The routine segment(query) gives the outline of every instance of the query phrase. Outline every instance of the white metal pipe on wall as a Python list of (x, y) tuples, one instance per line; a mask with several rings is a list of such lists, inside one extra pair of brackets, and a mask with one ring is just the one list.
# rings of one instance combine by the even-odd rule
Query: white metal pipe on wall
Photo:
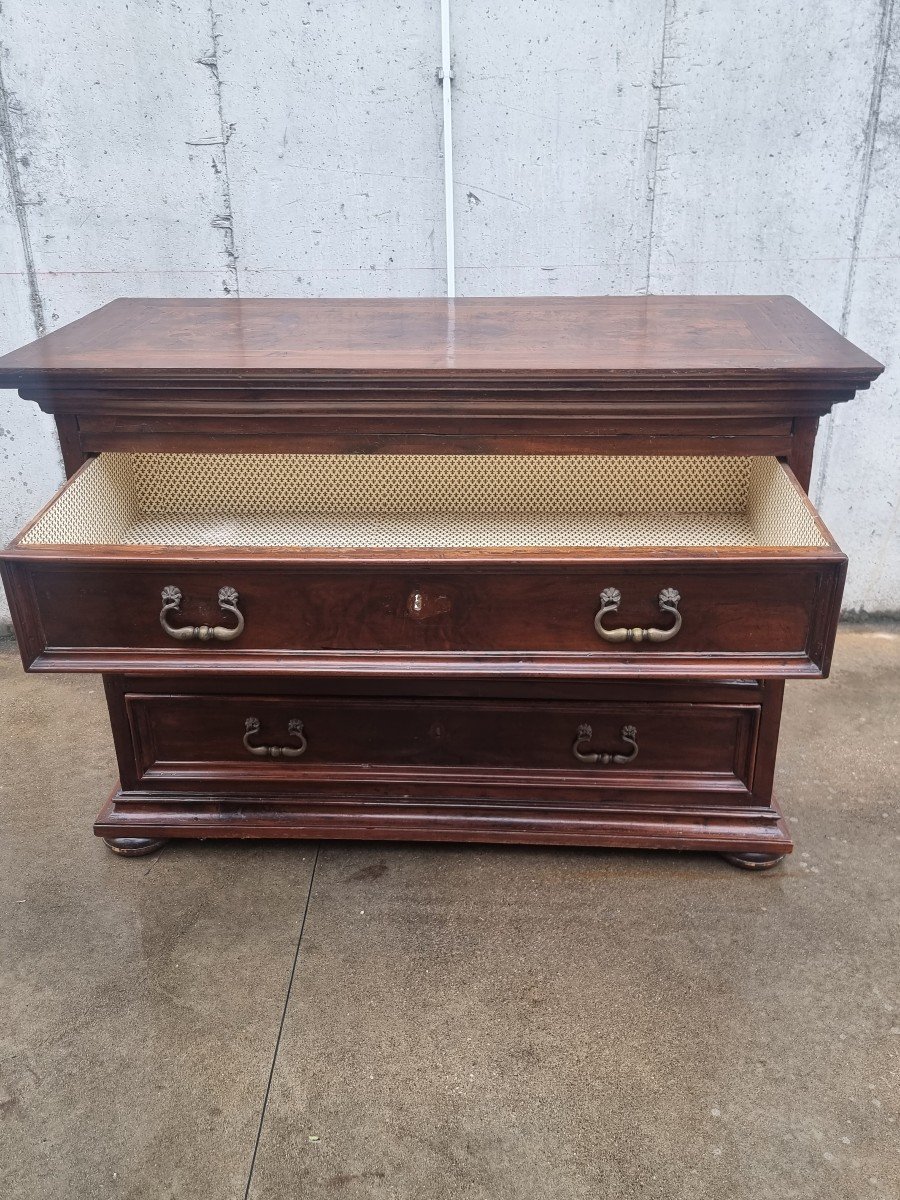
[[(666, 0), (451, 0), (356, 0), (351, 4), (249, 6), (236, 0), (165, 0), (137, 8), (109, 0), (5, 0), (0, 11), (0, 293), (2, 349), (10, 349), (119, 295), (326, 295), (791, 293), (889, 366), (883, 378), (835, 416), (816, 465), (817, 493), (826, 521), (851, 558), (845, 602), (850, 611), (887, 612), (900, 609), (900, 380), (900, 226), (895, 213), (900, 181), (900, 23), (893, 0), (821, 0), (811, 25), (808, 10), (787, 0), (721, 6)], [(31, 405), (0, 392), (0, 538), (6, 540), (47, 497), (62, 474), (51, 423)]]
[(446, 295), (451, 298), (456, 296), (455, 260), (454, 182), (453, 171), (452, 94), (452, 79), (450, 25), (450, 0), (441, 0), (441, 58), (440, 79), (442, 87), (442, 146), (444, 185), (445, 248), (446, 262)]

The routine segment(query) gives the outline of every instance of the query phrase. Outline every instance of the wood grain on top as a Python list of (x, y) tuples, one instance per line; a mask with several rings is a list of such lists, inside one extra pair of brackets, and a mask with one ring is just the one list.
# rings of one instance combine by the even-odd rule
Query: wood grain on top
[(311, 379), (335, 376), (376, 379), (463, 376), (484, 379), (520, 378), (575, 379), (733, 377), (834, 379), (864, 387), (884, 369), (791, 297), (682, 297), (480, 298), (456, 299), (120, 299), (0, 359), (0, 387), (90, 379), (138, 382), (142, 379), (200, 380)]

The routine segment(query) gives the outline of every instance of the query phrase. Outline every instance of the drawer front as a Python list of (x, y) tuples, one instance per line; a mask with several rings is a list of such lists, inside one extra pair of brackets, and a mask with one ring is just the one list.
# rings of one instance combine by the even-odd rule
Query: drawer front
[[(26, 665), (47, 669), (139, 670), (173, 668), (365, 673), (403, 673), (411, 664), (445, 674), (502, 673), (564, 677), (632, 674), (711, 677), (820, 675), (827, 672), (846, 564), (842, 556), (724, 557), (721, 562), (692, 562), (671, 551), (667, 562), (644, 565), (631, 560), (495, 567), (473, 564), (379, 567), (364, 565), (328, 570), (232, 560), (215, 563), (93, 563), (32, 559), (4, 563), (7, 588)], [(202, 640), (205, 627), (229, 633), (241, 620), (244, 626), (234, 640)], [(218, 598), (223, 587), (238, 594), (233, 607), (221, 607)], [(160, 618), (165, 588), (179, 600)]]
[(123, 767), (123, 787), (178, 791), (224, 788), (265, 796), (299, 787), (317, 795), (361, 793), (412, 799), (488, 795), (518, 803), (536, 793), (587, 799), (612, 791), (644, 792), (651, 801), (667, 802), (680, 791), (706, 789), (745, 803), (752, 787), (752, 768), (761, 710), (759, 704), (716, 704), (667, 702), (486, 700), (422, 697), (408, 699), (299, 695), (295, 696), (127, 694), (124, 703), (134, 751), (134, 777)]

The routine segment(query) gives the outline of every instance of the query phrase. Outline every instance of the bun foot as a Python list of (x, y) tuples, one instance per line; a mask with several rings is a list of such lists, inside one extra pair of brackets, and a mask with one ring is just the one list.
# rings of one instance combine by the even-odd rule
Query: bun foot
[(148, 855), (153, 853), (165, 845), (168, 839), (164, 838), (115, 837), (102, 839), (106, 845), (115, 853), (122, 856), (134, 857)]
[(771, 869), (779, 863), (787, 855), (749, 852), (725, 854), (722, 856), (732, 864), (746, 870), (759, 871)]

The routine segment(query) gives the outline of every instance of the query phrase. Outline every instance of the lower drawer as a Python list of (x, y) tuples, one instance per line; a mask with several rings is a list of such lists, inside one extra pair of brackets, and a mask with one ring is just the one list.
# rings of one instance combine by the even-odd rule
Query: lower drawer
[(730, 702), (699, 700), (674, 688), (611, 684), (562, 698), (532, 698), (527, 696), (268, 694), (258, 691), (234, 694), (122, 691), (114, 714), (123, 790), (179, 794), (225, 791), (264, 799), (287, 793), (342, 798), (348, 795), (409, 801), (482, 798), (519, 804), (533, 795), (544, 803), (601, 802), (626, 793), (650, 803), (672, 803), (685, 793), (712, 792), (721, 803), (746, 803), (751, 796), (762, 708), (757, 686), (732, 696), (724, 686), (706, 693), (727, 694)]

